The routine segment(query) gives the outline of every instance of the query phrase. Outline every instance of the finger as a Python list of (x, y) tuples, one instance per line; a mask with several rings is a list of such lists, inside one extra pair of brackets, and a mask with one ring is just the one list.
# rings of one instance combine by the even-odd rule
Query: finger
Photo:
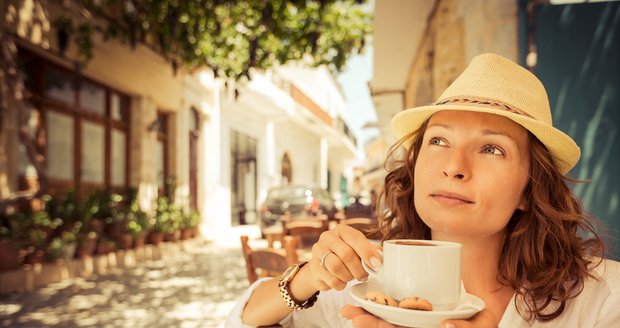
[[(352, 274), (348, 269), (346, 263), (348, 261), (359, 261), (359, 259), (340, 258), (339, 254), (346, 253), (346, 249), (344, 252), (340, 247), (335, 247), (334, 252), (330, 253), (325, 257), (323, 267), (332, 275), (343, 281), (347, 282), (353, 280), (354, 276)], [(343, 247), (350, 249), (349, 247), (345, 246)]]
[(358, 315), (352, 319), (352, 323), (354, 327), (361, 328), (394, 328), (398, 327), (380, 319), (370, 314), (362, 314)]
[(341, 225), (341, 227), (337, 227), (338, 237), (354, 252), (349, 252), (348, 250), (344, 250), (344, 254), (337, 254), (347, 266), (348, 270), (352, 273), (355, 278), (359, 279), (367, 276), (367, 273), (361, 265), (360, 261), (347, 261), (353, 257), (358, 258), (362, 260), (372, 268), (376, 270), (380, 268), (382, 260), (382, 256), (376, 246), (369, 242), (363, 233), (349, 226)]
[(318, 243), (313, 246), (313, 255), (324, 259), (323, 264), (323, 269), (333, 276), (344, 282), (351, 281), (354, 277), (348, 268), (347, 261), (353, 261), (359, 263), (360, 259), (356, 256), (354, 251), (339, 237), (337, 233), (332, 233), (330, 234), (322, 234)]
[(357, 316), (359, 315), (368, 314), (363, 308), (356, 306), (349, 305), (345, 305), (341, 310), (340, 312), (341, 316), (342, 316), (347, 319), (352, 319)]
[(398, 327), (384, 321), (370, 314), (360, 307), (350, 305), (346, 305), (341, 309), (340, 313), (343, 317), (347, 319), (351, 319), (354, 327), (364, 327), (381, 328)]
[(498, 323), (494, 318), (494, 316), (490, 311), (485, 309), (473, 317), (467, 320), (446, 320), (441, 323), (440, 327), (443, 328), (493, 328), (498, 327)]
[[(327, 286), (327, 289), (320, 289), (323, 290), (327, 290), (332, 289), (341, 290), (345, 288), (347, 281), (351, 280), (351, 277), (347, 280), (341, 280), (340, 278), (333, 274), (328, 270), (320, 264), (320, 257), (327, 252), (330, 251), (317, 243), (312, 248), (313, 257), (311, 261), (310, 265), (312, 269), (315, 280), (317, 280), (321, 283)], [(326, 257), (333, 257), (335, 260), (333, 261), (339, 261), (335, 254), (331, 254)], [(319, 285), (318, 288), (324, 287)], [(326, 259), (325, 263), (327, 262), (327, 258)]]

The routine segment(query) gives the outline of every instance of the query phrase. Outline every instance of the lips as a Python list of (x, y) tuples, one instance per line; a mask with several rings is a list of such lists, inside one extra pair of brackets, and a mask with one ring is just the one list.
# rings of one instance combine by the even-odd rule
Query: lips
[(458, 193), (443, 191), (435, 191), (430, 194), (431, 197), (441, 202), (454, 205), (461, 204), (474, 204), (473, 200), (470, 199), (465, 196)]

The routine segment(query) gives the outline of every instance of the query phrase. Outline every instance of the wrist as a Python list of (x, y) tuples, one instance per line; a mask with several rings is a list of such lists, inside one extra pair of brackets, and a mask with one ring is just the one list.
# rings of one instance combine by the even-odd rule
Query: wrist
[(302, 267), (297, 275), (290, 281), (289, 288), (291, 296), (296, 300), (302, 302), (308, 299), (314, 295), (319, 289), (314, 288), (311, 283), (311, 277), (310, 262), (308, 264)]

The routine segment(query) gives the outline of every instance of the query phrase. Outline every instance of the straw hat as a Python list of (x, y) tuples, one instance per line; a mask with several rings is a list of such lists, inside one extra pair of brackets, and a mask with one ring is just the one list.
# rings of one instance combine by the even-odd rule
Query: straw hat
[(442, 110), (460, 110), (495, 114), (508, 118), (521, 125), (535, 135), (547, 148), (555, 158), (556, 165), (562, 174), (566, 174), (576, 163), (580, 156), (580, 149), (571, 138), (561, 131), (553, 127), (550, 107), (547, 94), (544, 87), (537, 77), (519, 65), (503, 57), (493, 54), (484, 54), (475, 57), (461, 75), (445, 90), (434, 104), (412, 108), (399, 112), (391, 121), (392, 129), (398, 138), (416, 130), (433, 114)]

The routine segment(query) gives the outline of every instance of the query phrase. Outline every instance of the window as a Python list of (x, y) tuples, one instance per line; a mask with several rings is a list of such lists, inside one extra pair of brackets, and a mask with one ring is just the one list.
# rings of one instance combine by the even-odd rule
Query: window
[[(19, 49), (18, 61), (20, 72), (31, 95), (27, 100), (33, 107), (33, 135), (41, 136), (37, 140), (46, 157), (49, 190), (53, 193), (66, 191), (73, 188), (78, 194), (93, 189), (112, 189), (125, 190), (128, 186), (128, 175), (129, 97), (117, 91), (91, 80), (72, 71), (48, 62), (24, 49)], [(20, 163), (20, 178), (32, 177), (32, 167), (23, 148)]]
[(81, 170), (81, 181), (87, 183), (100, 184), (104, 184), (105, 146), (105, 130), (102, 125), (88, 122), (82, 122), (82, 138), (81, 143), (82, 147), (81, 154), (81, 161), (82, 165)]
[(189, 136), (189, 178), (190, 208), (194, 209), (198, 209), (199, 175), (199, 165), (198, 161), (199, 155), (200, 117), (198, 111), (194, 108), (190, 108), (190, 120), (189, 125), (190, 129)]
[(49, 178), (61, 180), (73, 180), (74, 168), (73, 161), (75, 148), (74, 127), (74, 119), (72, 116), (52, 111), (48, 111), (47, 116), (47, 171)]
[(167, 144), (168, 138), (168, 114), (162, 112), (158, 112), (157, 117), (157, 133), (156, 162), (157, 185), (161, 195), (166, 195), (168, 180), (168, 167), (166, 159), (168, 158), (168, 148)]

